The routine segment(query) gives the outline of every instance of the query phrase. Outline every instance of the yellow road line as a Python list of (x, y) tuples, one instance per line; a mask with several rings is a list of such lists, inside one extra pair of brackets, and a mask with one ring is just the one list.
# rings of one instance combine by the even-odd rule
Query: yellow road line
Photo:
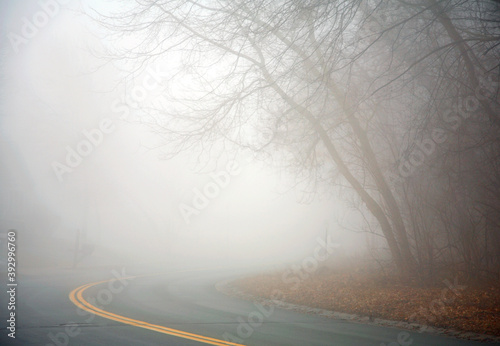
[[(243, 345), (226, 341), (203, 336), (182, 331), (158, 325), (151, 324), (143, 321), (137, 320), (102, 310), (91, 304), (83, 298), (83, 292), (88, 288), (108, 282), (116, 279), (111, 279), (82, 285), (70, 292), (69, 299), (79, 308), (105, 318), (120, 322), (126, 324), (150, 330), (183, 338), (198, 341), (207, 344), (225, 346), (229, 345), (236, 346), (243, 346)], [(128, 277), (122, 279), (130, 279), (135, 277)]]

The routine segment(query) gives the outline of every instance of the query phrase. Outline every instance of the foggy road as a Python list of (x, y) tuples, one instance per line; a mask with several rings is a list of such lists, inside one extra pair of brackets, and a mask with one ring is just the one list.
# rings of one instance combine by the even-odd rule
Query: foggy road
[[(453, 339), (448, 334), (500, 342), (500, 0), (355, 1), (155, 0), (118, 1), (108, 0), (0, 0), (0, 273), (0, 345), (350, 345), (354, 346), (477, 345), (481, 342)], [(360, 313), (364, 318), (333, 319), (306, 308), (301, 312), (225, 294), (218, 284), (254, 274), (245, 287), (256, 292), (277, 287), (286, 301)], [(426, 333), (395, 328), (411, 325)]]
[[(176, 270), (166, 273), (132, 277), (125, 269), (102, 268), (98, 270), (70, 270), (33, 275), (20, 276), (17, 312), (16, 340), (6, 337), (6, 320), (2, 318), (1, 344), (24, 345), (223, 345), (230, 344), (261, 345), (397, 345), (398, 335), (403, 345), (478, 345), (482, 343), (461, 340), (428, 334), (410, 333), (397, 329), (335, 320), (276, 308), (264, 307), (252, 302), (229, 297), (217, 291), (214, 285), (221, 280), (237, 276), (236, 271), (220, 270)], [(89, 310), (93, 309), (95, 314), (76, 307), (74, 303)]]

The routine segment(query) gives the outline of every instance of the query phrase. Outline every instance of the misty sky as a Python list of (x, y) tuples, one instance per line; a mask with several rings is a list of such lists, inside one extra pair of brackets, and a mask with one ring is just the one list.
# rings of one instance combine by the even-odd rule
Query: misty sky
[[(360, 225), (357, 214), (330, 191), (324, 191), (310, 203), (300, 204), (306, 184), (299, 184), (292, 174), (254, 158), (251, 153), (235, 156), (229, 153), (209, 162), (196, 151), (188, 151), (171, 160), (165, 160), (162, 148), (170, 145), (140, 121), (148, 118), (148, 106), (161, 101), (163, 90), (188, 87), (169, 84), (169, 69), (178, 62), (173, 56), (159, 59), (154, 64), (137, 69), (133, 61), (111, 61), (105, 58), (107, 49), (117, 50), (135, 44), (134, 40), (118, 41), (84, 15), (96, 11), (109, 14), (122, 11), (123, 7), (112, 1), (14, 1), (1, 3), (2, 40), (1, 49), (1, 183), (1, 229), (16, 228), (32, 237), (58, 240), (63, 261), (71, 257), (69, 250), (78, 228), (84, 231), (84, 242), (95, 245), (94, 259), (107, 250), (124, 259), (161, 260), (165, 257), (193, 259), (197, 261), (258, 261), (272, 258), (292, 260), (310, 252), (319, 236), (324, 237), (326, 227), (347, 254), (362, 250), (366, 236), (339, 229), (341, 224), (354, 229)], [(214, 183), (213, 174), (227, 171), (227, 164), (234, 161), (239, 171), (230, 177), (228, 184), (209, 198), (207, 206), (186, 218), (181, 209), (182, 205), (191, 207), (197, 192)], [(134, 86), (145, 83), (150, 89), (141, 102), (132, 102)], [(78, 148), (89, 154), (79, 159), (72, 155)], [(40, 3), (59, 5), (45, 10)], [(162, 76), (151, 76), (151, 71), (161, 71)], [(46, 24), (42, 13), (48, 13)], [(36, 20), (44, 25), (33, 26)]]

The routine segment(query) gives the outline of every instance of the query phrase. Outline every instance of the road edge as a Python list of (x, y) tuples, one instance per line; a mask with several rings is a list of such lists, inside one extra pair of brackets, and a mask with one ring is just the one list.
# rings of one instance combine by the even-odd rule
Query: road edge
[(273, 300), (252, 295), (239, 289), (231, 284), (238, 279), (228, 279), (216, 283), (215, 288), (220, 292), (226, 295), (249, 301), (253, 301), (265, 305), (271, 305), (276, 307), (308, 314), (313, 314), (339, 320), (350, 321), (350, 322), (398, 328), (420, 333), (425, 333), (442, 335), (459, 339), (489, 343), (500, 343), (500, 336), (496, 336), (462, 331), (454, 329), (440, 328), (416, 323), (412, 323), (401, 321), (389, 320), (354, 314), (340, 312), (290, 303), (283, 301)]

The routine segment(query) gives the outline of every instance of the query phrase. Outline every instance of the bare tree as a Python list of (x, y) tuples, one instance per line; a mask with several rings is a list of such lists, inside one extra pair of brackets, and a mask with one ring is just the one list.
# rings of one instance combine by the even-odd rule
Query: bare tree
[[(452, 79), (445, 73), (433, 78), (440, 65), (458, 59), (465, 64), (467, 88), (478, 89), (480, 82), (476, 68), (479, 51), (487, 49), (493, 52), (498, 38), (485, 23), (484, 6), (490, 14), (493, 5), (476, 5), (477, 18), (469, 17), (470, 21), (485, 24), (476, 32), (470, 33), (482, 47), (471, 45), (473, 38), (465, 39), (449, 15), (465, 11), (465, 1), (454, 4), (432, 1), (403, 2), (361, 1), (272, 1), (268, 0), (208, 1), (156, 1), (142, 0), (116, 23), (113, 18), (100, 18), (103, 24), (123, 35), (131, 33), (141, 38), (143, 44), (128, 53), (128, 58), (145, 60), (168, 56), (182, 61), (182, 66), (172, 74), (171, 84), (166, 86), (165, 95), (170, 107), (158, 110), (153, 117), (156, 127), (167, 139), (173, 154), (198, 146), (210, 152), (234, 145), (279, 158), (318, 181), (329, 181), (331, 185), (349, 185), (377, 221), (400, 273), (412, 274), (416, 271), (415, 244), (432, 244), (432, 238), (418, 236), (418, 219), (403, 212), (404, 200), (398, 189), (388, 183), (386, 169), (402, 158), (394, 146), (411, 148), (412, 139), (429, 129), (433, 121), (427, 111), (442, 111), (441, 101), (451, 94), (440, 91), (453, 85), (459, 91), (463, 79)], [(486, 110), (491, 122), (496, 122), (495, 112), (488, 100), (481, 100), (481, 107)], [(490, 70), (493, 59), (489, 56), (479, 64), (483, 72)], [(434, 97), (432, 101), (412, 93), (418, 87)], [(408, 116), (409, 106), (414, 111)], [(417, 124), (419, 131), (411, 130)]]

